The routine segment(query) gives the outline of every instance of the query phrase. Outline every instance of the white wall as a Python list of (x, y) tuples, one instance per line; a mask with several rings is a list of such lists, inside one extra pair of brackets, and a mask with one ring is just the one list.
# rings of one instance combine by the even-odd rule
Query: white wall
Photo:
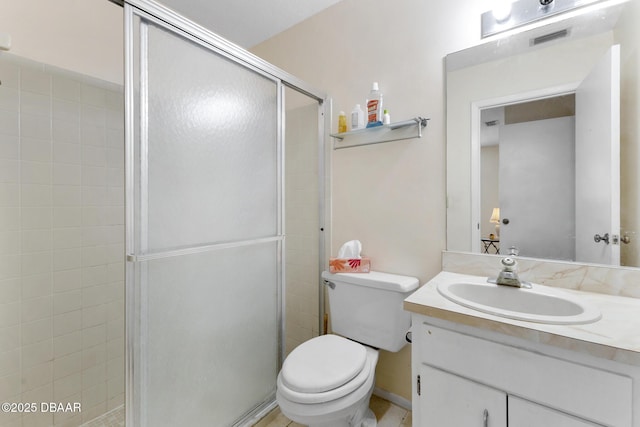
[[(384, 96), (385, 108), (389, 109), (393, 122), (420, 116), (431, 118), (423, 138), (335, 151), (332, 157), (332, 254), (345, 242), (354, 238), (362, 241), (364, 254), (371, 257), (373, 270), (416, 276), (424, 283), (440, 271), (441, 253), (445, 246), (445, 134), (443, 57), (448, 53), (479, 42), (480, 14), (489, 8), (490, 1), (454, 0), (445, 2), (362, 0), (346, 0), (254, 48), (253, 52), (287, 71), (328, 92), (333, 98), (333, 130), (337, 125), (337, 114), (340, 110), (351, 111), (355, 103), (364, 104), (373, 81), (378, 81)], [(382, 352), (377, 371), (377, 386), (407, 399), (411, 398), (410, 345), (397, 354)]]
[(123, 8), (106, 0), (1, 0), (0, 33), (9, 33), (13, 39), (10, 53), (119, 84), (123, 84)]

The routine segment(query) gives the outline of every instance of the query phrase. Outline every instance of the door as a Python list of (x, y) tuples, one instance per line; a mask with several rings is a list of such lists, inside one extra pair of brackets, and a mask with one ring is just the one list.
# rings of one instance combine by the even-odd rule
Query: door
[(443, 427), (475, 426), (482, 427), (507, 427), (507, 397), (504, 392), (440, 370), (423, 364), (420, 367), (420, 387), (419, 408), (421, 420), (425, 420), (425, 425)]
[(573, 116), (531, 121), (501, 126), (500, 131), (499, 158), (499, 202), (501, 218), (500, 231), (500, 246), (503, 254), (509, 254), (509, 248), (516, 247), (522, 256), (568, 260), (574, 260), (575, 205), (574, 120)]
[(127, 29), (127, 343), (127, 425), (139, 427), (233, 425), (258, 406), (273, 399), (282, 350), (283, 216), (282, 84), (279, 80), (222, 52), (212, 44), (170, 24), (172, 15), (163, 16), (162, 20), (127, 4), (125, 10)]
[[(620, 225), (620, 126), (619, 118), (620, 107), (620, 46), (615, 44), (595, 66), (576, 91), (576, 261), (620, 265), (620, 244), (613, 241), (613, 236), (619, 235)], [(610, 240), (608, 244), (603, 240), (595, 243), (594, 235), (610, 235)]]
[[(499, 170), (499, 193), (501, 214), (500, 243), (503, 255), (513, 246), (524, 256), (616, 265), (620, 264), (620, 248), (617, 239), (620, 227), (619, 108), (620, 101), (619, 46), (613, 46), (575, 90), (575, 118), (557, 118), (502, 126), (500, 130)], [(596, 242), (595, 235), (609, 236), (609, 244), (604, 237)]]

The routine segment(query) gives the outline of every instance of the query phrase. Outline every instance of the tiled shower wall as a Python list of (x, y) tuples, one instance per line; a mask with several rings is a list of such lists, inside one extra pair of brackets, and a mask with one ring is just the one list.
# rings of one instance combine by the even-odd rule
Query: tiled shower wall
[(81, 403), (81, 413), (0, 414), (0, 426), (76, 426), (122, 404), (124, 399), (124, 136), (122, 87), (1, 53), (0, 64), (0, 402), (40, 402)]

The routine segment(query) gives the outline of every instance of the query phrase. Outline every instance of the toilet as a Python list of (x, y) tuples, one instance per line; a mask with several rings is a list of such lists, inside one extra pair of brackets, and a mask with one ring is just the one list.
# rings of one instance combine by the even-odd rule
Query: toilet
[(293, 421), (311, 427), (375, 427), (377, 423), (374, 415), (369, 408), (369, 401), (375, 385), (375, 369), (378, 359), (378, 348), (396, 353), (407, 344), (405, 337), (410, 328), (410, 314), (403, 310), (403, 300), (418, 287), (418, 279), (410, 277), (373, 271), (369, 273), (321, 273), (328, 290), (329, 309), (333, 334), (322, 335), (311, 339), (296, 347), (285, 360), (277, 379), (276, 399), (282, 413)]

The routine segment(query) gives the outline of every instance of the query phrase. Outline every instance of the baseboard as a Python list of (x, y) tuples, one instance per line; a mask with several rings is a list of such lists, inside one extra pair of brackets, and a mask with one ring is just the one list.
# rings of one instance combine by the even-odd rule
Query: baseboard
[(411, 401), (382, 389), (375, 387), (373, 393), (375, 395), (379, 397), (389, 401), (394, 404), (408, 410), (412, 410), (412, 405)]

